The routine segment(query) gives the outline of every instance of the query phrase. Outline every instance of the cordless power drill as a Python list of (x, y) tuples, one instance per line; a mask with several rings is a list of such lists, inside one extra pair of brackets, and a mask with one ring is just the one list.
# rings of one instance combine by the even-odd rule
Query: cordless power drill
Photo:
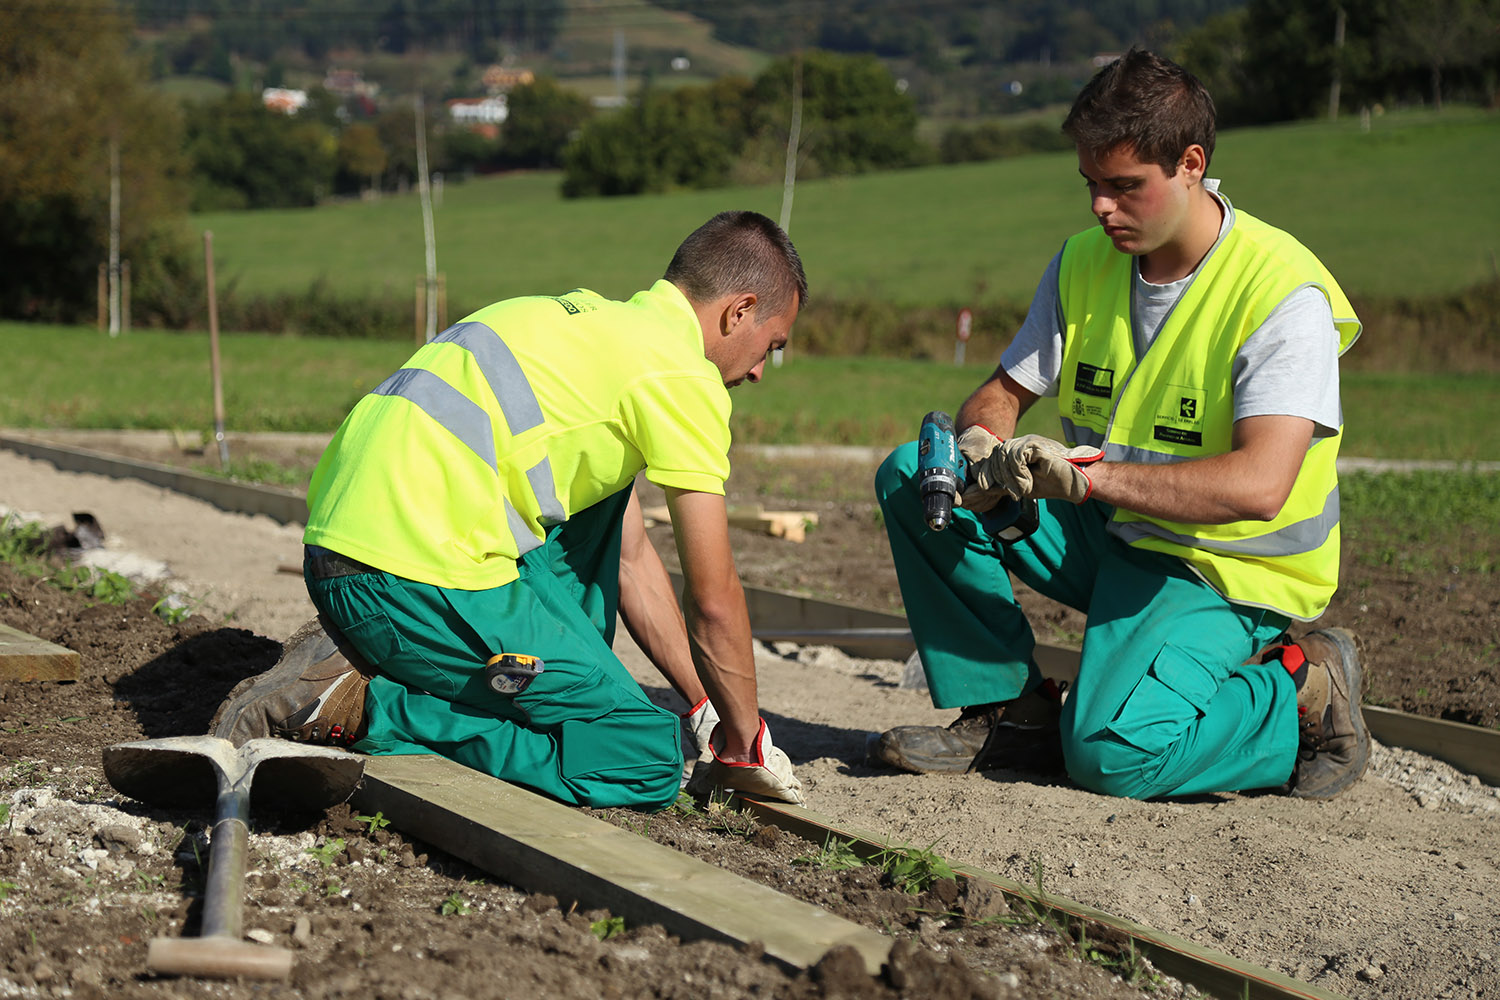
[[(926, 522), (933, 531), (945, 530), (952, 522), (955, 497), (962, 491), (969, 479), (968, 462), (958, 450), (956, 431), (951, 417), (943, 411), (932, 411), (923, 416), (918, 439), (918, 484)], [(1016, 500), (1007, 496), (1000, 504), (979, 516), (981, 523), (988, 533), (1007, 544), (1029, 536), (1039, 525), (1038, 509), (1035, 499)]]

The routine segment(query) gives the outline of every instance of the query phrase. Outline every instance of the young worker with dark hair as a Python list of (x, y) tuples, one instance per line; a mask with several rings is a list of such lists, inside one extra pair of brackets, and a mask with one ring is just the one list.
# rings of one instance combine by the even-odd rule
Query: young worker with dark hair
[[(1339, 557), (1337, 454), (1342, 433), (1336, 361), (1361, 328), (1345, 295), (1317, 258), (1291, 236), (1235, 208), (1207, 175), (1215, 138), (1214, 103), (1196, 78), (1163, 58), (1135, 49), (1100, 71), (1083, 89), (1065, 122), (1098, 226), (1068, 239), (1044, 272), (1026, 320), (992, 376), (965, 401), (955, 421), (971, 476), (951, 529), (928, 530), (914, 479), (916, 446), (896, 450), (876, 478), (905, 602), (935, 706), (963, 709), (952, 726), (893, 728), (871, 749), (874, 759), (918, 773), (1055, 764), (1059, 755), (1076, 783), (1100, 793), (1140, 798), (1284, 786), (1303, 798), (1330, 798), (1358, 780), (1368, 761), (1368, 738), (1359, 710), (1362, 676), (1352, 635), (1337, 628), (1289, 638), (1289, 625), (1318, 618), (1336, 587)], [(1013, 595), (1011, 577), (1087, 615), (1079, 673), (1065, 699), (1036, 667), (1033, 633)], [(1008, 497), (1039, 500), (1040, 528), (1012, 544), (990, 537), (976, 516)], [(1063, 439), (1014, 434), (1018, 419), (1039, 397), (1057, 395)]]
[[(328, 447), (311, 478), (304, 571), (320, 619), (289, 645), (281, 663), (227, 702), (217, 732), (237, 741), (264, 735), (343, 743), (374, 754), (436, 753), (573, 804), (662, 808), (676, 800), (683, 768), (679, 717), (652, 704), (610, 649), (617, 611), (643, 650), (693, 707), (687, 723), (702, 743), (713, 730), (708, 783), (798, 803), (801, 785), (760, 717), (748, 614), (731, 551), (723, 490), (728, 467), (730, 387), (760, 380), (767, 352), (783, 346), (808, 291), (800, 258), (786, 235), (768, 218), (746, 211), (715, 216), (683, 241), (661, 281), (621, 303), (586, 290), (506, 300), (480, 310), (441, 334), (357, 404)], [(685, 582), (682, 606), (649, 539), (631, 486), (640, 472), (665, 490)]]

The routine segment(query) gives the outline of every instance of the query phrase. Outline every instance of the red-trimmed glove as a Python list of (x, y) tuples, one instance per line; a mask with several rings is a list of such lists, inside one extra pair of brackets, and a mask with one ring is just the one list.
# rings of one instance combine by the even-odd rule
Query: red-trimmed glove
[(956, 500), (957, 504), (977, 514), (991, 510), (1005, 500), (1020, 497), (1010, 489), (1012, 479), (1001, 455), (1003, 441), (981, 425), (972, 425), (960, 435), (957, 443), (959, 451), (969, 462), (969, 481)]
[(685, 737), (695, 749), (698, 759), (706, 761), (711, 758), (710, 737), (720, 718), (709, 699), (706, 696), (681, 716)]
[(1003, 443), (997, 451), (1015, 485), (1015, 496), (1039, 499), (1063, 499), (1076, 504), (1082, 503), (1091, 495), (1093, 484), (1085, 469), (1104, 457), (1100, 449), (1088, 446), (1071, 447), (1046, 437), (1032, 434), (1012, 439)]
[(762, 718), (753, 747), (756, 759), (748, 762), (726, 761), (718, 755), (724, 744), (720, 726), (716, 726), (709, 741), (713, 760), (707, 765), (695, 767), (686, 790), (692, 795), (705, 795), (715, 787), (759, 797), (800, 804), (804, 801), (801, 783), (793, 773), (789, 759), (784, 752), (772, 744), (769, 728)]

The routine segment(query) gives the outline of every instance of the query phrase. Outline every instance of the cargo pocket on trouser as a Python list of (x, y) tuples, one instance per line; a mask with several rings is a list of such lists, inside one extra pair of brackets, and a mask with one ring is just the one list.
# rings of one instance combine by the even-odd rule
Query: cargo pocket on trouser
[[(1104, 729), (1105, 738), (1088, 741), (1089, 751), (1076, 764), (1094, 773), (1083, 778), (1075, 774), (1074, 779), (1097, 791), (1125, 797), (1144, 798), (1166, 793), (1184, 779), (1178, 775), (1184, 758), (1178, 751), (1185, 735), (1204, 715), (1220, 684), (1213, 672), (1187, 652), (1170, 644), (1163, 647)], [(1076, 762), (1070, 757), (1070, 774)]]
[(675, 714), (650, 703), (639, 691), (624, 692), (603, 672), (595, 668), (567, 690), (551, 693), (554, 704), (526, 704), (530, 691), (516, 698), (537, 724), (557, 726), (554, 732), (559, 755), (559, 779), (585, 804), (597, 807), (624, 806), (649, 809), (663, 808), (675, 801), (682, 773), (680, 721)]
[(449, 701), (455, 699), (466, 678), (441, 669), (433, 664), (396, 630), (384, 612), (377, 612), (362, 620), (342, 627), (342, 631), (360, 653), (384, 675), (410, 688), (428, 692)]

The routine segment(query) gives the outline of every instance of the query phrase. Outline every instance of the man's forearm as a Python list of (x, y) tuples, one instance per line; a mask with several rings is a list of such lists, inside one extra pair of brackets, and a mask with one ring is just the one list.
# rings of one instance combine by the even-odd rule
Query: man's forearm
[(683, 606), (688, 637), (698, 675), (721, 718), (722, 756), (731, 760), (749, 760), (759, 726), (756, 676), (748, 613), (729, 543), (727, 518), (722, 495), (667, 489), (667, 497), (684, 578)]
[(1235, 425), (1232, 451), (1223, 454), (1168, 464), (1097, 462), (1086, 469), (1093, 483), (1092, 498), (1132, 512), (1170, 520), (1207, 524), (1273, 520), (1281, 511), (1294, 485), (1312, 437), (1313, 422), (1299, 417), (1272, 415), (1241, 419)]
[(1020, 417), (1037, 397), (1021, 386), (1001, 369), (997, 369), (993, 376), (971, 394), (960, 408), (955, 421), (956, 429), (960, 432), (974, 425), (982, 426), (1001, 439), (1012, 436)]
[(670, 578), (658, 557), (655, 561), (622, 562), (620, 578), (620, 614), (631, 637), (646, 656), (691, 707), (701, 700), (705, 692), (694, 667), (684, 621)]
[[(748, 760), (759, 725), (758, 690), (748, 614), (735, 614), (732, 608), (726, 613), (713, 611), (699, 606), (690, 598), (686, 602), (688, 636), (699, 678), (711, 701), (718, 710), (722, 721), (724, 742), (721, 757), (732, 760)], [(743, 609), (742, 591), (739, 608)]]
[(1269, 520), (1275, 517), (1285, 499), (1260, 488), (1252, 471), (1243, 467), (1244, 463), (1229, 461), (1231, 454), (1167, 465), (1101, 462), (1087, 468), (1094, 485), (1091, 498), (1134, 513), (1176, 521), (1205, 524), (1221, 524), (1249, 520)]

